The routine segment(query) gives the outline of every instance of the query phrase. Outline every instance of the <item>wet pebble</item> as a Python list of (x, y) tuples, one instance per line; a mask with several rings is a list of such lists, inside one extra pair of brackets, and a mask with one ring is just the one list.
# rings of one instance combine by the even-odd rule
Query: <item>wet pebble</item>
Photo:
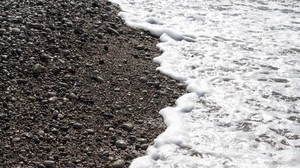
[(44, 25), (39, 23), (32, 23), (31, 27), (35, 29), (43, 29)]
[(39, 75), (41, 73), (45, 70), (45, 67), (40, 64), (35, 64), (34, 69), (33, 67), (33, 72), (35, 75)]
[(125, 141), (123, 140), (117, 140), (116, 143), (116, 147), (123, 149), (126, 149), (127, 147), (127, 145)]
[(74, 123), (73, 126), (74, 129), (81, 129), (83, 126), (83, 124), (79, 123)]
[(109, 28), (108, 26), (107, 31), (112, 34), (120, 35), (120, 33), (116, 30), (110, 27)]
[(93, 129), (88, 129), (86, 130), (88, 134), (94, 134), (95, 132), (95, 130)]
[(123, 123), (121, 127), (125, 130), (128, 131), (133, 131), (131, 130), (135, 127), (134, 126), (132, 123), (126, 122), (127, 123)]
[(125, 167), (125, 161), (121, 159), (116, 161), (112, 164), (112, 167), (114, 168), (121, 168)]
[(104, 79), (102, 77), (98, 76), (93, 76), (90, 78), (96, 81), (96, 82), (103, 83), (104, 81)]
[(145, 150), (149, 147), (148, 146), (147, 144), (143, 144), (139, 147), (143, 150)]
[(51, 103), (57, 102), (58, 101), (58, 97), (55, 96), (50, 98), (47, 100)]
[(0, 35), (1, 35), (5, 34), (6, 30), (1, 28), (0, 31)]
[(56, 167), (55, 162), (56, 161), (49, 160), (45, 160), (43, 164), (46, 168), (55, 168)]
[(65, 116), (62, 114), (58, 114), (57, 118), (58, 117), (60, 119), (61, 119)]
[(12, 28), (11, 32), (13, 36), (14, 35), (18, 35), (21, 34), (21, 30), (18, 28)]
[(140, 79), (140, 82), (145, 83), (148, 81), (147, 77), (143, 76), (144, 77), (140, 77), (139, 81)]
[(54, 134), (58, 134), (60, 132), (55, 128), (54, 128), (50, 131)]
[(14, 142), (18, 142), (22, 139), (19, 137), (14, 138), (12, 141)]
[(16, 15), (15, 20), (20, 23), (24, 21), (23, 20), (22, 16), (17, 16)]
[(70, 93), (68, 96), (69, 99), (77, 100), (78, 98), (78, 96), (74, 93)]
[(145, 46), (141, 44), (141, 45), (136, 46), (135, 48), (139, 50), (141, 50), (145, 49)]

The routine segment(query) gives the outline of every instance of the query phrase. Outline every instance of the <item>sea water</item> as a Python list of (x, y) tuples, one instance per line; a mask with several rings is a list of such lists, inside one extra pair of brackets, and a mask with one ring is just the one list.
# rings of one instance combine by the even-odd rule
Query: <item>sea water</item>
[(160, 38), (161, 42), (157, 45), (164, 53), (153, 60), (160, 64), (157, 70), (185, 84), (187, 92), (178, 99), (174, 107), (167, 107), (160, 111), (167, 126), (166, 130), (154, 140), (154, 144), (148, 148), (147, 155), (134, 160), (130, 167), (136, 168), (143, 167), (181, 168), (185, 167), (192, 168), (211, 167), (238, 168), (300, 168), (300, 0), (294, 0), (134, 0), (110, 0), (120, 5), (122, 11), (120, 15), (126, 22), (128, 26), (149, 31)]

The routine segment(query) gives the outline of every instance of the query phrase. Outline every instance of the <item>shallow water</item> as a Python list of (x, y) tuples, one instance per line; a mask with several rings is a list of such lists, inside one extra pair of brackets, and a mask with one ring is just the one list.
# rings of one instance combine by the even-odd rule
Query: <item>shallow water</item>
[(201, 0), (112, 0), (120, 5), (123, 10), (120, 14), (129, 26), (148, 30), (153, 34), (161, 37), (162, 42), (157, 46), (165, 52), (154, 60), (160, 64), (158, 70), (186, 84), (188, 93), (177, 100), (177, 106), (164, 108), (161, 112), (169, 128), (155, 140), (155, 144), (148, 149), (148, 155), (135, 160), (130, 167), (231, 167), (266, 167), (279, 168), (300, 167), (300, 45), (300, 0), (294, 0), (287, 1), (247, 0), (223, 1)]

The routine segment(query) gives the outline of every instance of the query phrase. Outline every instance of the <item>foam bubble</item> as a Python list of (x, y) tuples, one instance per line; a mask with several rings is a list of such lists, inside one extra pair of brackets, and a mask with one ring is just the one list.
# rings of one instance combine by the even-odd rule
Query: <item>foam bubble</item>
[(294, 168), (299, 167), (300, 143), (300, 127), (299, 123), (300, 99), (300, 62), (299, 58), (300, 44), (300, 21), (300, 5), (297, 0), (281, 1), (254, 0), (250, 1), (239, 0), (231, 1), (166, 0), (154, 0), (150, 1), (142, 0), (111, 0), (120, 4), (123, 11), (119, 14), (129, 26), (149, 31), (153, 34), (160, 37), (161, 43), (157, 45), (164, 53), (153, 60), (161, 65), (157, 69), (163, 73), (186, 84), (188, 93), (178, 99), (175, 106), (162, 109), (161, 113), (167, 126), (167, 130), (157, 137), (153, 146), (149, 147), (146, 155), (133, 161), (131, 167), (259, 167), (281, 167)]

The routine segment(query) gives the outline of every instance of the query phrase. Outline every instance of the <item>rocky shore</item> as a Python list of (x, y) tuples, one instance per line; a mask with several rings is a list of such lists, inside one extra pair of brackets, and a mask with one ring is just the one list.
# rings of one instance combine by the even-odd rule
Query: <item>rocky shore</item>
[(175, 81), (155, 71), (156, 66), (151, 59), (161, 54), (156, 45), (159, 41), (146, 32), (128, 28), (117, 14), (119, 10), (117, 6), (105, 0), (93, 0), (89, 1), (79, 0), (2, 0), (0, 4), (0, 167), (6, 168), (27, 167), (49, 168), (60, 167), (113, 167), (117, 168), (128, 167), (133, 158), (144, 155), (147, 148), (153, 141), (165, 128), (159, 110), (167, 106), (171, 106), (183, 90)]

